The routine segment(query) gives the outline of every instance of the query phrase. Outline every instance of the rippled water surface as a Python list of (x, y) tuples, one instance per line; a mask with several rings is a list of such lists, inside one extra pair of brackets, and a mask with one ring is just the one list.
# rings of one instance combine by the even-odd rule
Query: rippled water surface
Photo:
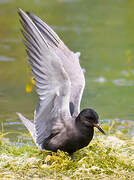
[(122, 127), (124, 121), (129, 121), (133, 122), (134, 118), (134, 0), (100, 0), (102, 1), (94, 0), (28, 0), (19, 1), (11, 0), (0, 0), (0, 121), (1, 127), (4, 127), (4, 131), (15, 132), (17, 136), (10, 134), (9, 136), (12, 140), (16, 137), (22, 136), (16, 133), (19, 132), (27, 132), (16, 115), (16, 112), (20, 112), (32, 119), (34, 110), (37, 104), (38, 99), (34, 88), (31, 93), (26, 93), (25, 88), (30, 80), (29, 70), (27, 62), (27, 57), (21, 39), (20, 27), (17, 12), (17, 7), (20, 7), (24, 10), (34, 12), (49, 24), (58, 34), (62, 38), (69, 48), (75, 52), (80, 51), (81, 53), (81, 65), (85, 72), (86, 82), (86, 87), (83, 96), (81, 107), (91, 107), (96, 109), (104, 123), (107, 121), (116, 120), (122, 122)]

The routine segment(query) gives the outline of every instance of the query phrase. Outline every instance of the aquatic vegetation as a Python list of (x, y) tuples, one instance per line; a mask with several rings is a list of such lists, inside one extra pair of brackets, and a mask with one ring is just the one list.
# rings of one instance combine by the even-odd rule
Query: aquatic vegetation
[(31, 73), (31, 69), (29, 65), (27, 68), (27, 73), (29, 78), (29, 82), (27, 83), (25, 87), (25, 91), (28, 93), (32, 92), (33, 88), (34, 85), (35, 87), (35, 82), (33, 77)]
[(32, 85), (33, 84), (29, 83), (27, 85), (26, 83), (25, 91), (28, 93), (32, 91)]
[(48, 179), (105, 179), (132, 179), (134, 176), (134, 157), (133, 153), (134, 149), (133, 150), (134, 144), (134, 138), (129, 136), (125, 135), (118, 130), (112, 131), (118, 123), (113, 122), (108, 130), (107, 125), (103, 126), (107, 132), (108, 135), (106, 136), (99, 135), (99, 132), (94, 132), (98, 134), (91, 143), (86, 147), (82, 149), (75, 153), (74, 152), (75, 159), (71, 160), (67, 153), (60, 151), (56, 153), (52, 153), (48, 151), (44, 151), (42, 152), (35, 147), (36, 146), (31, 146), (27, 145), (19, 146), (11, 145), (10, 142), (5, 142), (5, 140), (1, 138), (0, 153), (0, 178), (19, 179), (34, 179), (32, 178), (41, 179), (45, 178)]

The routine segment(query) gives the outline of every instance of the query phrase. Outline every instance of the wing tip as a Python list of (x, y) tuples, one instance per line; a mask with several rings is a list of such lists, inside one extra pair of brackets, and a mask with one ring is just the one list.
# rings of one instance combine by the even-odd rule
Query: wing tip
[(21, 114), (22, 113), (16, 112), (16, 113), (19, 117)]
[(19, 15), (24, 14), (24, 12), (21, 8), (17, 7), (17, 11)]
[(21, 120), (25, 119), (24, 118), (24, 117), (21, 113), (17, 112), (16, 113)]

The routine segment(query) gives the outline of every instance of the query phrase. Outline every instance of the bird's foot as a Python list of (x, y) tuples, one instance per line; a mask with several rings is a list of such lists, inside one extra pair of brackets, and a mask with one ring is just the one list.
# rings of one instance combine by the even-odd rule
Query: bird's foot
[(69, 155), (71, 159), (71, 160), (75, 160), (75, 155), (74, 157), (73, 153), (70, 153)]

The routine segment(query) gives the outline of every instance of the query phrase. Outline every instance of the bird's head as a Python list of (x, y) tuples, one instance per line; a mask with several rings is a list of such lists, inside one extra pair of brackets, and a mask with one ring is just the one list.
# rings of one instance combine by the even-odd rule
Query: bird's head
[(99, 117), (97, 113), (98, 112), (96, 112), (92, 109), (84, 109), (80, 112), (79, 117), (80, 118), (82, 123), (83, 123), (87, 126), (94, 127), (98, 128), (100, 132), (102, 132), (104, 135), (105, 133), (102, 128), (99, 124), (99, 120), (98, 122)]

